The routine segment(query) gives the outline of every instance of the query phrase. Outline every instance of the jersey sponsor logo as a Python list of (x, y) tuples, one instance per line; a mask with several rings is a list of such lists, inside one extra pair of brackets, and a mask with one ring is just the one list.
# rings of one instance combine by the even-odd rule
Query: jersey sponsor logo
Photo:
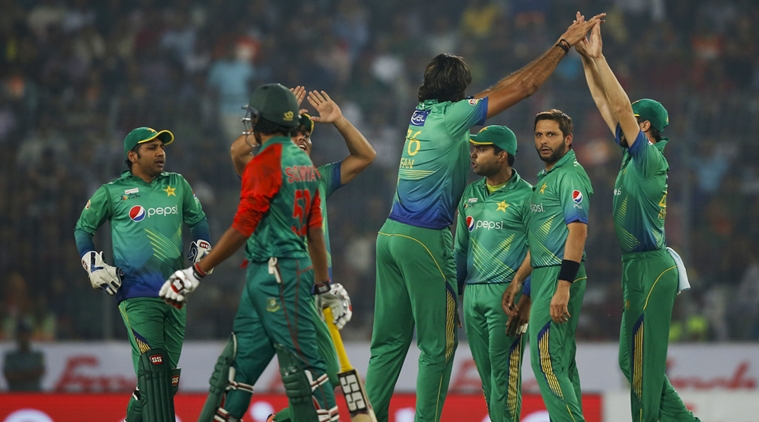
[(312, 166), (293, 166), (285, 168), (285, 172), (287, 176), (287, 183), (302, 182), (308, 182), (317, 180), (317, 174), (316, 169)]
[(618, 196), (622, 194), (622, 189), (620, 188), (615, 188), (613, 192), (614, 197), (615, 196)]
[(153, 365), (158, 365), (163, 363), (162, 356), (158, 354), (157, 354), (150, 356), (149, 359)]
[(466, 222), (468, 229), (470, 232), (476, 229), (495, 230), (499, 230), (504, 228), (504, 221), (475, 220), (472, 216), (467, 216)]
[(150, 218), (155, 215), (160, 216), (165, 216), (178, 214), (178, 207), (177, 205), (169, 207), (170, 206), (164, 207), (150, 208), (146, 209), (140, 205), (136, 205), (131, 208), (129, 212), (129, 216), (133, 221), (138, 222), (142, 221), (146, 217)]
[(535, 204), (531, 203), (530, 206), (530, 208), (531, 212), (536, 213), (540, 213), (544, 212), (544, 208), (542, 203), (540, 204)]
[(139, 188), (133, 188), (131, 189), (127, 189), (124, 191), (125, 195), (135, 194), (139, 192)]
[(129, 216), (133, 221), (138, 222), (142, 221), (145, 217), (147, 213), (146, 212), (145, 208), (139, 205), (136, 205), (131, 208), (129, 212)]
[(430, 112), (430, 110), (415, 110), (410, 120), (410, 125), (415, 126), (424, 126), (426, 119)]
[(91, 206), (91, 200), (88, 200), (85, 206), (85, 209), (89, 209)]
[(473, 98), (468, 100), (468, 103), (473, 106), (477, 104), (480, 100), (479, 99), (475, 99)]
[(575, 207), (579, 207), (583, 200), (583, 196), (581, 192), (578, 190), (573, 190), (572, 195), (572, 199), (574, 203)]

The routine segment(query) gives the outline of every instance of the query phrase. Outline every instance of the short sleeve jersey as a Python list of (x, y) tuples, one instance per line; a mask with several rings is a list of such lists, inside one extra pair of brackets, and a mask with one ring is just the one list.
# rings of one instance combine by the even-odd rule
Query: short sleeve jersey
[(172, 273), (185, 267), (182, 240), (182, 223), (192, 226), (206, 218), (199, 201), (183, 175), (165, 171), (149, 184), (126, 170), (120, 178), (98, 188), (84, 208), (75, 228), (91, 235), (106, 221), (110, 221), (115, 265), (125, 272), (122, 284), (116, 295), (117, 300), (138, 297), (157, 297), (160, 288)]
[[(622, 164), (615, 183), (613, 205), (614, 226), (619, 243), (624, 253), (664, 249), (666, 245), (664, 224), (666, 216), (669, 166), (663, 152), (667, 139), (652, 144), (641, 130), (631, 148), (623, 148), (623, 157)], [(615, 141), (619, 144), (622, 135), (621, 128), (617, 126)]]
[(341, 167), (342, 161), (338, 161), (318, 167), (320, 177), (319, 190), (321, 201), (322, 228), (323, 228), (325, 244), (327, 253), (327, 261), (330, 279), (332, 277), (332, 260), (330, 242), (326, 199), (339, 188), (342, 187), (341, 180)]
[(289, 137), (275, 137), (265, 141), (259, 152), (246, 166), (243, 173), (240, 203), (232, 226), (242, 234), (249, 237), (246, 246), (247, 259), (252, 262), (266, 262), (270, 257), (287, 258), (308, 258), (307, 233), (309, 228), (322, 226), (321, 204), (319, 189), (319, 174), (306, 153), (296, 146)]
[(465, 284), (503, 283), (511, 281), (527, 254), (527, 241), (524, 229), (525, 205), (532, 193), (532, 186), (518, 175), (515, 169), (513, 175), (506, 185), (494, 192), (489, 192), (484, 178), (467, 186), (463, 194), (458, 208), (459, 212), (456, 231), (455, 250), (457, 264), (466, 262)]
[[(528, 244), (531, 255), (531, 264), (533, 268), (560, 265), (564, 255), (564, 248), (569, 233), (567, 225), (574, 222), (588, 223), (590, 200), (593, 192), (590, 180), (584, 169), (577, 161), (574, 151), (570, 150), (549, 171), (543, 170), (538, 175), (538, 181), (527, 204), (527, 222)], [(586, 254), (583, 250), (583, 262)]]
[(435, 100), (427, 100), (417, 106), (410, 120), (400, 163), (396, 190), (389, 219), (422, 228), (439, 229), (449, 227), (453, 222), (455, 211), (466, 184), (469, 161), (469, 131), (472, 126), (483, 124), (486, 118), (488, 99), (466, 99), (456, 102), (444, 102), (440, 103)]

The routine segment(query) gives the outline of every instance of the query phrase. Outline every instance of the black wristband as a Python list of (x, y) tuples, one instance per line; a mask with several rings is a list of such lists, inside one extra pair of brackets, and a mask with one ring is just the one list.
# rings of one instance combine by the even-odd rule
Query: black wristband
[(207, 275), (207, 273), (201, 270), (197, 263), (195, 263), (192, 268), (193, 268), (193, 272), (195, 276), (197, 279), (201, 279)]
[(330, 286), (331, 284), (331, 280), (329, 280), (319, 283), (315, 283), (313, 289), (313, 294), (321, 294), (329, 292), (331, 288)]
[(564, 280), (573, 283), (575, 280), (580, 267), (580, 263), (575, 261), (567, 260), (562, 260), (561, 268), (559, 273), (558, 280)]
[(564, 50), (566, 56), (571, 46), (570, 45), (566, 40), (562, 38), (554, 45)]

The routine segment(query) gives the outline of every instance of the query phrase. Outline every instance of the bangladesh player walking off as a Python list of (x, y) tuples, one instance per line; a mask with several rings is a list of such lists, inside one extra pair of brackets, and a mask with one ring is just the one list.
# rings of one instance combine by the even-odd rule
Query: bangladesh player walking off
[[(326, 92), (311, 91), (308, 95), (308, 100), (320, 115), (316, 118), (304, 113), (300, 115), (298, 125), (291, 134), (292, 141), (310, 157), (312, 149), (312, 135), (315, 121), (322, 123), (332, 123), (344, 139), (349, 152), (348, 156), (341, 160), (318, 167), (319, 175), (319, 192), (321, 200), (322, 226), (326, 247), (328, 271), (332, 279), (332, 264), (328, 226), (326, 199), (338, 189), (349, 182), (370, 165), (377, 154), (363, 135), (343, 115), (339, 107)], [(317, 341), (320, 354), (326, 363), (327, 374), (333, 387), (339, 385), (337, 374), (339, 367), (334, 345), (321, 311), (322, 306), (319, 302), (316, 307), (322, 318), (315, 318)], [(341, 329), (351, 318), (352, 314), (349, 295), (340, 283), (332, 283), (331, 293), (340, 300), (332, 302), (340, 307), (332, 308), (332, 312), (336, 326)], [(253, 159), (253, 148), (245, 141), (245, 136), (240, 136), (231, 147), (232, 160), (236, 170), (241, 176), (247, 163)], [(290, 420), (290, 409), (285, 409), (274, 416), (273, 421), (282, 422)], [(306, 95), (305, 89), (301, 86), (292, 89), (299, 104)], [(318, 300), (322, 295), (314, 295)]]
[[(455, 257), (459, 292), (463, 294), (464, 324), (473, 358), (480, 376), (490, 418), (494, 422), (519, 422), (521, 408), (521, 368), (524, 346), (521, 332), (510, 335), (505, 330), (509, 319), (501, 307), (502, 296), (513, 278), (524, 279), (528, 269), (526, 235), (524, 229), (525, 203), (532, 193), (532, 185), (522, 179), (513, 167), (517, 146), (517, 139), (513, 132), (505, 126), (487, 126), (471, 138), (472, 149), (471, 156), (473, 171), (484, 178), (466, 186), (459, 205), (455, 244)], [(529, 306), (524, 306), (523, 312), (529, 312)]]
[(456, 321), (455, 267), (451, 230), (455, 211), (466, 184), (468, 158), (469, 130), (531, 95), (550, 75), (571, 46), (583, 37), (600, 15), (587, 22), (574, 22), (554, 46), (522, 69), (503, 79), (491, 88), (467, 99), (465, 92), (471, 80), (470, 69), (461, 57), (445, 54), (434, 57), (426, 67), (423, 82), (418, 91), (419, 103), (411, 117), (400, 162), (396, 192), (389, 217), (379, 232), (376, 246), (377, 266), (375, 316), (366, 386), (368, 395), (379, 421), (387, 421), (390, 400), (416, 327), (418, 346), (420, 350), (415, 421), (439, 421), (451, 373), (454, 352), (457, 346)]
[(267, 84), (256, 89), (248, 106), (251, 140), (260, 146), (260, 151), (244, 168), (240, 203), (232, 225), (219, 240), (216, 248), (194, 266), (174, 273), (161, 288), (160, 294), (167, 302), (181, 306), (210, 269), (222, 262), (245, 244), (248, 262), (246, 282), (234, 322), (232, 335), (218, 360), (210, 380), (210, 392), (199, 421), (240, 421), (248, 408), (253, 391), (253, 386), (276, 352), (293, 419), (304, 422), (338, 420), (333, 389), (326, 374), (325, 362), (318, 352), (312, 294), (331, 295), (322, 227), (319, 175), (308, 156), (292, 142), (289, 136), (298, 123), (298, 104), (292, 92), (280, 84)]
[(622, 273), (623, 305), (619, 354), (620, 367), (631, 384), (631, 400), (632, 420), (637, 422), (670, 421), (682, 422), (698, 420), (685, 406), (665, 375), (669, 332), (673, 306), (680, 281), (687, 286), (687, 276), (679, 256), (667, 248), (664, 228), (668, 188), (667, 181), (670, 166), (662, 153), (668, 141), (661, 133), (669, 123), (667, 110), (657, 100), (641, 99), (632, 104), (603, 56), (600, 26), (595, 25), (589, 39), (576, 46), (581, 55), (590, 92), (601, 114), (623, 151), (622, 165), (615, 183), (613, 206), (615, 229), (622, 252), (623, 269)]
[[(185, 266), (182, 251), (182, 223), (189, 225), (194, 240), (190, 249), (190, 258), (196, 263), (211, 250), (208, 222), (199, 202), (187, 181), (180, 174), (164, 172), (166, 157), (164, 147), (175, 141), (171, 131), (140, 127), (131, 131), (124, 140), (124, 149), (129, 169), (119, 178), (98, 188), (83, 210), (76, 226), (75, 237), (84, 269), (88, 272), (93, 288), (100, 288), (116, 298), (132, 347), (133, 362), (139, 383), (128, 405), (126, 421), (168, 422), (174, 420), (173, 397), (178, 387), (180, 369), (176, 367), (179, 360), (185, 332), (186, 311), (169, 306), (158, 297), (159, 290), (168, 276)], [(93, 239), (95, 233), (106, 221), (110, 221), (113, 245), (114, 267), (105, 263), (101, 252), (96, 252)]]
[(556, 109), (537, 114), (534, 126), (535, 147), (546, 168), (538, 174), (538, 180), (528, 202), (526, 227), (532, 269), (531, 280), (531, 304), (529, 334), (531, 363), (544, 402), (552, 422), (583, 422), (579, 374), (575, 362), (576, 349), (575, 333), (586, 286), (585, 259), (584, 245), (587, 237), (588, 211), (593, 190), (589, 178), (571, 148), (573, 139), (573, 126), (571, 117)]

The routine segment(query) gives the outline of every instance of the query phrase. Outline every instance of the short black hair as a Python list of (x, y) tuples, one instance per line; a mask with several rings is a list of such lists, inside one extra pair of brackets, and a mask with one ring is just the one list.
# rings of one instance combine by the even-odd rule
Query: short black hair
[[(515, 156), (507, 152), (507, 162), (510, 167), (513, 167), (515, 160)], [(505, 152), (505, 150), (500, 147), (496, 145), (492, 145), (492, 146), (494, 150), (494, 155), (498, 155), (501, 152)]]
[(441, 102), (449, 101), (454, 102), (464, 99), (466, 89), (472, 80), (470, 69), (462, 57), (445, 53), (435, 56), (428, 64), (424, 73), (423, 83), (418, 87), (418, 100), (422, 102), (429, 99), (435, 99)]
[(290, 137), (292, 131), (296, 128), (286, 127), (278, 124), (266, 119), (260, 116), (256, 121), (253, 130), (263, 135), (271, 135), (280, 134), (287, 137)]
[(559, 125), (560, 130), (562, 131), (564, 137), (573, 133), (573, 126), (572, 119), (565, 113), (560, 110), (556, 109), (553, 109), (541, 112), (536, 115), (534, 123), (534, 128), (535, 130), (538, 121), (545, 120), (551, 120), (556, 121)]
[[(137, 155), (140, 159), (140, 155), (139, 150), (142, 144), (138, 144), (129, 151), (131, 152), (135, 152)], [(132, 170), (133, 163), (130, 161), (127, 153), (127, 158), (125, 162), (127, 166), (130, 171)]]

